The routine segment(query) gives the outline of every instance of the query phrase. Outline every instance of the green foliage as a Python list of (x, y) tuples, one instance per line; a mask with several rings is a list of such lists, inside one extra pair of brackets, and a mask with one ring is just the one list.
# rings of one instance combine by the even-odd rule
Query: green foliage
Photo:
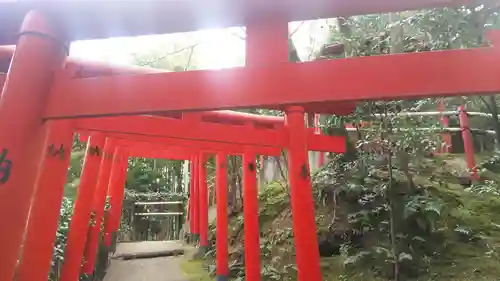
[(53, 262), (58, 261), (63, 261), (64, 257), (63, 255), (67, 240), (67, 235), (69, 231), (69, 224), (71, 220), (71, 217), (73, 213), (73, 201), (67, 198), (63, 198), (62, 203), (60, 215), (60, 221), (58, 229), (56, 233), (56, 238), (54, 256)]
[(209, 275), (203, 268), (203, 264), (200, 261), (196, 260), (186, 260), (182, 262), (181, 267), (186, 274), (187, 274), (190, 281), (211, 281), (216, 280), (210, 276)]
[(73, 212), (73, 202), (71, 199), (64, 197), (62, 200), (59, 223), (58, 228), (56, 233), (56, 237), (53, 254), (51, 269), (49, 277), (49, 280), (57, 280), (61, 266), (64, 261), (64, 252), (66, 245), (69, 230), (69, 226)]
[[(345, 258), (344, 265), (350, 268), (354, 265), (368, 266), (379, 275), (399, 280), (404, 277), (414, 277), (426, 272), (437, 248), (443, 248), (442, 231), (438, 226), (441, 220), (449, 215), (441, 198), (435, 194), (435, 186), (417, 182), (418, 174), (425, 155), (429, 155), (435, 146), (436, 139), (430, 139), (427, 132), (416, 129), (420, 127), (438, 128), (438, 122), (429, 118), (406, 118), (397, 115), (403, 111), (418, 111), (435, 106), (435, 100), (412, 101), (370, 102), (360, 104), (354, 114), (346, 118), (329, 117), (324, 123), (323, 131), (329, 134), (347, 134), (343, 128), (346, 121), (357, 125), (364, 121), (372, 124), (367, 128), (356, 128), (356, 154), (334, 157), (331, 164), (319, 173), (320, 182), (317, 197), (323, 205), (334, 204), (334, 216), (329, 229), (349, 234), (341, 249)], [(497, 15), (496, 7), (476, 4), (467, 7), (453, 8), (342, 18), (338, 19), (338, 25), (331, 30), (331, 42), (344, 44), (343, 57), (382, 55), (401, 52), (413, 52), (476, 47), (486, 45), (483, 35), (486, 28)], [(492, 182), (484, 182), (469, 189), (480, 194), (496, 192), (496, 185)], [(465, 231), (457, 227), (454, 231), (465, 235)], [(319, 54), (324, 58), (328, 58), (327, 52)], [(352, 143), (347, 151), (354, 151)], [(334, 59), (339, 53), (331, 55)], [(357, 240), (353, 241), (352, 232)], [(341, 208), (340, 214), (335, 212)]]
[[(338, 246), (338, 254), (322, 264), (324, 275), (330, 280), (478, 280), (464, 263), (473, 256), (479, 259), (485, 256), (497, 258), (500, 225), (493, 216), (500, 204), (490, 197), (498, 195), (498, 180), (492, 177), (465, 189), (448, 182), (450, 175), (437, 160), (431, 158), (439, 139), (437, 135), (418, 129), (427, 127), (437, 132), (442, 128), (438, 118), (398, 116), (400, 112), (435, 111), (437, 99), (360, 103), (354, 114), (344, 117), (329, 116), (321, 121), (323, 132), (332, 135), (348, 135), (353, 138), (348, 144), (347, 154), (331, 156), (329, 163), (314, 175), (314, 191), (317, 209), (318, 236)], [(338, 19), (338, 25), (331, 28), (331, 44), (345, 44), (344, 53), (329, 55), (320, 52), (319, 59), (467, 48), (483, 46), (487, 44), (483, 34), (486, 28), (497, 23), (497, 7), (476, 4), (466, 7), (428, 10), (378, 15), (367, 15)], [(284, 269), (294, 262), (293, 231), (290, 225), (290, 216), (288, 191), (275, 183), (261, 189), (259, 197), (261, 204), (259, 215), (261, 231), (261, 253), (266, 265), (262, 270), (263, 280), (294, 280), (295, 274)], [(240, 245), (242, 221), (241, 215), (233, 218), (230, 225), (238, 230), (232, 232), (233, 261), (242, 262)], [(360, 127), (353, 133), (348, 133), (343, 126), (347, 123), (359, 124), (368, 121), (370, 126)], [(473, 99), (455, 99), (446, 100), (451, 105), (472, 104)], [(480, 166), (489, 172), (498, 167), (496, 158)], [(499, 273), (488, 266), (474, 266), (488, 271), (492, 280), (498, 279)], [(449, 278), (441, 271), (462, 271)], [(484, 103), (479, 99), (474, 108), (485, 109)], [(234, 276), (243, 281), (241, 270)], [(457, 253), (457, 249), (467, 249), (467, 253)], [(479, 127), (490, 126), (483, 123)]]
[(127, 176), (127, 189), (136, 191), (137, 192), (156, 192), (154, 193), (163, 192), (175, 192), (180, 189), (182, 182), (182, 167), (183, 161), (135, 158), (131, 158), (129, 161), (129, 168)]

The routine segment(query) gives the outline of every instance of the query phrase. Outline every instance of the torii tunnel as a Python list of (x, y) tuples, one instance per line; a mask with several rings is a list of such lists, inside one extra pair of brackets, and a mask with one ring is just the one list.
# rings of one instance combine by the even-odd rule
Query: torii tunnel
[[(353, 111), (357, 101), (402, 99), (496, 93), (500, 91), (500, 55), (497, 47), (500, 42), (500, 32), (494, 30), (488, 35), (493, 46), (483, 48), (389, 55), (295, 63), (288, 61), (288, 22), (293, 21), (462, 5), (472, 2), (468, 0), (229, 0), (139, 1), (135, 2), (55, 0), (49, 6), (43, 0), (0, 1), (0, 47), (0, 68), (8, 61), (7, 75), (0, 75), (2, 94), (0, 98), (0, 217), (9, 230), (0, 232), (0, 281), (43, 281), (47, 277), (74, 132), (90, 133), (61, 277), (61, 281), (75, 281), (81, 272), (89, 272), (95, 261), (97, 229), (91, 229), (85, 263), (81, 269), (89, 219), (92, 211), (102, 220), (105, 195), (111, 196), (110, 218), (105, 225), (106, 243), (110, 243), (109, 235), (118, 228), (127, 158), (131, 155), (138, 155), (189, 159), (193, 175), (190, 187), (189, 214), (192, 234), (199, 238), (201, 247), (206, 246), (207, 225), (206, 172), (203, 164), (209, 155), (216, 155), (217, 165), (217, 202), (227, 202), (226, 155), (243, 155), (246, 280), (261, 281), (255, 155), (278, 155), (283, 148), (287, 151), (298, 281), (322, 281), (308, 158), (308, 150), (341, 153), (345, 150), (345, 138), (319, 135), (305, 125), (305, 113), (346, 115)], [(199, 28), (246, 26), (246, 66), (232, 69), (165, 73), (157, 70), (88, 63), (67, 58), (68, 44), (75, 40), (194, 31)], [(227, 277), (227, 206), (217, 203), (217, 273), (220, 281)], [(234, 113), (227, 109), (260, 108), (283, 110), (286, 117), (266, 117)]]

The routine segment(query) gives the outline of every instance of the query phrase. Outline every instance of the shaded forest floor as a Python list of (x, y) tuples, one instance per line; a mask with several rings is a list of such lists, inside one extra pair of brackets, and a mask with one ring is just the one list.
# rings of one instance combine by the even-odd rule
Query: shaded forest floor
[[(496, 173), (485, 171), (482, 176), (488, 181), (469, 186), (456, 179), (465, 173), (465, 161), (460, 157), (441, 156), (428, 159), (412, 170), (418, 194), (401, 194), (403, 213), (410, 213), (401, 224), (401, 248), (398, 261), (406, 273), (400, 280), (431, 281), (491, 281), (500, 280), (500, 199), (497, 195), (498, 177)], [(388, 234), (372, 226), (385, 223), (378, 217), (370, 225), (365, 222), (363, 227), (359, 228), (360, 217), (366, 220), (373, 218), (374, 207), (370, 209), (359, 208), (359, 199), (371, 194), (366, 187), (383, 184), (387, 179), (383, 171), (374, 171), (364, 183), (363, 188), (353, 201), (349, 194), (339, 193), (334, 204), (328, 195), (323, 194), (325, 183), (315, 176), (316, 216), (323, 276), (326, 281), (362, 280), (367, 281), (392, 280), (393, 261), (381, 259), (381, 254), (388, 255), (389, 248), (385, 242)], [(260, 211), (262, 271), (263, 280), (296, 280), (296, 272), (291, 215), (288, 193), (281, 184), (273, 183), (260, 190)], [(243, 213), (234, 213), (230, 220), (229, 233), (230, 271), (234, 280), (244, 280)], [(202, 261), (186, 261), (186, 267), (196, 272), (202, 265), (212, 277), (215, 272), (215, 229), (212, 224), (210, 238), (213, 246)], [(348, 177), (341, 186), (351, 186), (357, 192), (355, 180)], [(372, 205), (378, 208), (383, 204), (374, 199)], [(210, 280), (207, 275), (194, 280)], [(404, 179), (398, 179), (399, 185), (405, 186)], [(415, 230), (411, 229), (415, 223), (421, 225)]]

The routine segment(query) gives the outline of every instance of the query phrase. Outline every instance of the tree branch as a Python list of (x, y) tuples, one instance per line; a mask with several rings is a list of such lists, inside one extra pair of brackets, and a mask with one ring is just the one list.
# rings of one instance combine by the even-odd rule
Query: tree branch
[(493, 110), (486, 99), (482, 96), (478, 96), (478, 97), (483, 103), (486, 108), (489, 112), (489, 113), (494, 114)]
[(198, 43), (182, 48), (166, 54), (153, 60), (148, 62), (143, 62), (139, 64), (143, 66), (147, 65), (150, 65), (167, 58), (167, 57), (181, 53), (187, 50), (191, 50), (192, 51), (195, 47), (199, 45), (199, 43)]
[[(239, 34), (235, 32), (231, 32), (231, 35), (235, 36), (242, 40), (246, 40), (246, 37)], [(245, 35), (246, 33), (243, 27), (240, 27), (240, 29)]]
[(289, 38), (290, 38), (302, 27), (305, 22), (306, 21), (301, 21), (301, 23), (290, 33)]
[(187, 71), (190, 65), (193, 53), (194, 53), (194, 48), (197, 46), (192, 46), (190, 50), (190, 51), (189, 55), (188, 60), (185, 67), (184, 66), (184, 71)]

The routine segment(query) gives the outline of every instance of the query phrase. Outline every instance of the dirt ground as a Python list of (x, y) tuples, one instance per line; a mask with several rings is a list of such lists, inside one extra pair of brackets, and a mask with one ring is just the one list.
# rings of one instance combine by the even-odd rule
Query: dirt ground
[(116, 252), (113, 256), (117, 257), (125, 255), (130, 255), (146, 253), (150, 253), (171, 251), (180, 250), (184, 247), (181, 241), (146, 241), (142, 242), (127, 242), (118, 244)]
[[(160, 257), (156, 258), (135, 259), (131, 260), (111, 259), (111, 263), (106, 275), (104, 281), (189, 281), (185, 273), (182, 272), (181, 265), (184, 257)], [(125, 243), (119, 244), (115, 256), (127, 254), (162, 251), (169, 250), (182, 249), (183, 245), (179, 242), (175, 241), (164, 241), (160, 242), (147, 242)]]
[(162, 258), (140, 259), (123, 261), (125, 260), (112, 260), (104, 281), (189, 281), (186, 275), (182, 272), (181, 267), (182, 257), (160, 257)]

